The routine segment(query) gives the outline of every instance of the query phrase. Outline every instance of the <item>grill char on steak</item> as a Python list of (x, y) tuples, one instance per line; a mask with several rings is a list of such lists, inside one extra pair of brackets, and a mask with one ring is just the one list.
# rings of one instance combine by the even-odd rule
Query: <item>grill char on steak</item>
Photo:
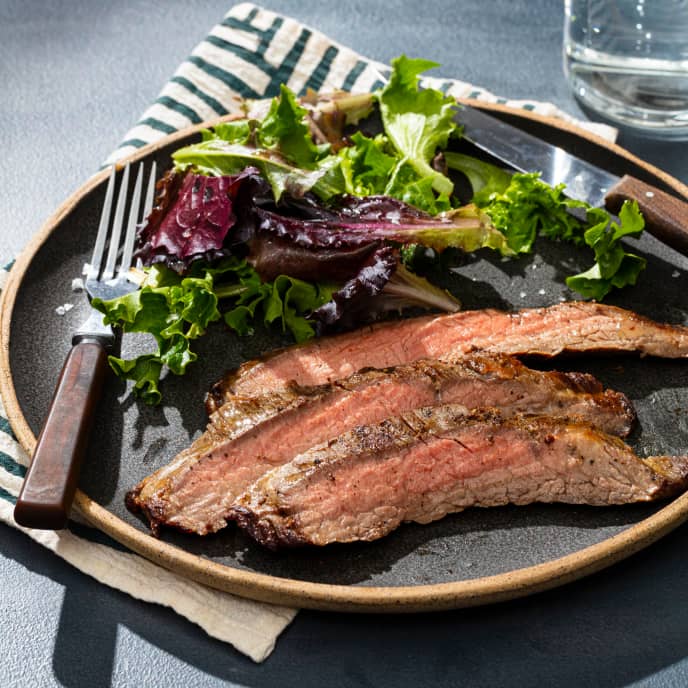
[(455, 314), (414, 318), (371, 326), (365, 330), (329, 337), (281, 350), (256, 361), (248, 362), (216, 383), (206, 399), (207, 412), (212, 413), (233, 394), (254, 395), (282, 389), (292, 380), (301, 385), (321, 384), (346, 377), (364, 367), (382, 368), (399, 365), (422, 359), (446, 359), (477, 350), (515, 355), (535, 355), (549, 357), (565, 352), (591, 352), (602, 351), (631, 352), (667, 358), (688, 358), (688, 327), (658, 323), (622, 308), (589, 302), (568, 302), (545, 308), (525, 309), (511, 313), (491, 309), (459, 312)]
[(469, 507), (556, 502), (597, 505), (622, 504), (668, 497), (685, 488), (688, 477), (688, 457), (666, 457), (638, 458), (624, 442), (585, 425), (547, 417), (515, 416), (507, 420), (495, 410), (470, 411), (454, 405), (419, 409), (376, 425), (356, 428), (333, 441), (315, 447), (257, 480), (236, 502), (229, 516), (261, 543), (270, 548), (374, 540), (387, 534), (406, 521), (427, 523)]
[(213, 532), (225, 526), (227, 513), (234, 499), (265, 472), (288, 461), (315, 445), (338, 436), (356, 426), (369, 425), (417, 408), (448, 403), (459, 403), (470, 408), (488, 405), (502, 408), (505, 415), (522, 412), (580, 417), (610, 433), (628, 435), (635, 418), (631, 404), (623, 394), (605, 389), (593, 376), (579, 373), (542, 372), (529, 369), (517, 360), (503, 355), (490, 356), (474, 354), (453, 362), (421, 361), (391, 369), (363, 371), (337, 383), (307, 388), (295, 387), (254, 398), (234, 396), (212, 416), (207, 431), (171, 463), (146, 478), (128, 494), (128, 506), (146, 515), (154, 531), (163, 524), (199, 534)]

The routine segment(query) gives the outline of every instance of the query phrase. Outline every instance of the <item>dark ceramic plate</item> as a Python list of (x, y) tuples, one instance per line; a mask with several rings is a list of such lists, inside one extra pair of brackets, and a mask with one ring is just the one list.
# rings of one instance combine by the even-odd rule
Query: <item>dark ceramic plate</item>
[[(126, 385), (111, 377), (99, 408), (76, 502), (97, 526), (144, 555), (211, 585), (252, 597), (297, 605), (341, 609), (424, 609), (467, 605), (511, 597), (558, 584), (606, 565), (653, 540), (684, 519), (687, 509), (683, 497), (670, 504), (608, 508), (541, 506), (469, 510), (429, 525), (405, 525), (378, 542), (274, 554), (266, 551), (233, 527), (203, 539), (165, 531), (160, 541), (149, 536), (147, 526), (124, 507), (125, 492), (189, 444), (205, 425), (204, 394), (223, 371), (285, 342), (264, 332), (251, 339), (240, 339), (218, 326), (200, 343), (200, 359), (184, 378), (167, 377), (164, 384), (164, 405), (151, 409), (133, 399)], [(29, 449), (45, 414), (73, 330), (83, 319), (87, 307), (82, 296), (71, 291), (72, 278), (79, 276), (92, 245), (104, 193), (103, 174), (65, 203), (17, 265), (6, 303), (5, 346), (9, 338), (10, 392), (15, 391), (11, 420), (21, 440)], [(617, 357), (557, 360), (557, 367), (592, 372), (607, 385), (625, 392), (635, 403), (641, 422), (630, 441), (641, 455), (683, 452), (688, 444), (688, 366), (683, 362)], [(563, 286), (563, 277), (584, 268), (590, 258), (566, 246), (542, 245), (542, 254), (506, 262), (485, 253), (465, 259), (454, 272), (449, 285), (459, 293), (466, 308), (494, 307), (511, 308), (543, 306), (576, 297)], [(649, 261), (639, 285), (608, 300), (664, 322), (688, 322), (687, 260), (646, 235), (636, 247)], [(617, 174), (630, 173), (680, 196), (685, 187), (615, 147), (554, 122), (502, 108), (496, 114)], [(184, 133), (142, 152), (141, 157), (156, 159), (161, 170), (169, 166), (171, 152), (199, 135)], [(131, 355), (142, 344), (125, 336), (123, 350)], [(61, 316), (55, 309), (68, 302), (75, 307)]]

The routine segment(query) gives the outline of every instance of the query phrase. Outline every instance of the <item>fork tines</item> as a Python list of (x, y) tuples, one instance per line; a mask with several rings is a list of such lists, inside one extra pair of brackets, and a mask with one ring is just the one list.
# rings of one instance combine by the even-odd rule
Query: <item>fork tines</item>
[[(125, 281), (131, 265), (137, 226), (145, 219), (152, 209), (155, 191), (156, 169), (155, 161), (151, 166), (145, 200), (140, 217), (137, 217), (141, 199), (144, 171), (144, 162), (138, 164), (138, 171), (131, 197), (129, 193), (129, 175), (130, 163), (126, 164), (122, 171), (118, 196), (115, 208), (114, 217), (110, 223), (117, 173), (114, 165), (111, 169), (92, 258), (87, 273), (87, 280), (112, 281)], [(123, 244), (121, 241), (123, 222), (127, 205), (129, 209)], [(107, 255), (104, 266), (101, 270), (106, 247)], [(119, 257), (119, 268), (115, 277)]]

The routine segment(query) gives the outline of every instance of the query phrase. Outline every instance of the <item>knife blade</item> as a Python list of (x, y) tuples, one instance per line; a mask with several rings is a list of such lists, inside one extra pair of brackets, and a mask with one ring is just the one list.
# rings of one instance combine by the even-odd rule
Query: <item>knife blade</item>
[(616, 215), (625, 200), (636, 200), (646, 222), (646, 229), (661, 241), (688, 256), (688, 203), (630, 175), (619, 177), (564, 150), (484, 112), (467, 105), (460, 105), (454, 119), (463, 126), (463, 137), (475, 146), (515, 170), (521, 172), (540, 172), (542, 180), (551, 185), (566, 184), (564, 193), (571, 198), (585, 201), (593, 206), (603, 206)]

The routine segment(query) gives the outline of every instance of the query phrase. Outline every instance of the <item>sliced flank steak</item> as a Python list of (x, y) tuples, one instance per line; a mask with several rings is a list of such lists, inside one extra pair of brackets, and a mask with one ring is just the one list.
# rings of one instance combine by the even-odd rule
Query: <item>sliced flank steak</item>
[(365, 367), (383, 368), (406, 364), (421, 359), (448, 359), (474, 351), (550, 357), (566, 352), (630, 352), (666, 358), (688, 358), (688, 327), (658, 323), (627, 310), (592, 302), (567, 302), (549, 307), (506, 312), (489, 309), (459, 312), (454, 314), (414, 318), (375, 325), (362, 330), (316, 340), (281, 350), (245, 364), (219, 381), (209, 393), (206, 404), (210, 414), (234, 394), (256, 395), (285, 388), (292, 381), (300, 385), (317, 385), (344, 378)]
[(470, 409), (485, 406), (502, 408), (505, 415), (530, 412), (544, 415), (577, 417), (608, 432), (624, 436), (630, 431), (636, 416), (629, 401), (622, 393), (604, 389), (594, 377), (580, 373), (543, 372), (529, 369), (517, 360), (503, 355), (473, 354), (453, 362), (423, 361), (384, 370), (364, 370), (340, 382), (312, 387), (292, 386), (275, 393), (254, 397), (234, 396), (214, 413), (205, 433), (170, 463), (141, 481), (128, 495), (128, 506), (146, 515), (154, 531), (164, 525), (199, 534), (214, 532), (225, 526), (227, 514), (235, 498), (264, 473), (288, 461), (317, 444), (332, 439), (357, 426), (371, 425), (417, 408), (457, 402)]
[(549, 417), (517, 415), (507, 419), (496, 410), (471, 411), (452, 405), (416, 410), (377, 424), (357, 428), (332, 441), (315, 447), (259, 478), (236, 502), (229, 516), (261, 544), (271, 548), (376, 540), (406, 522), (427, 523), (470, 507), (490, 507), (508, 504), (524, 505), (536, 502), (608, 505), (648, 501), (671, 496), (685, 488), (688, 480), (688, 457), (663, 457), (639, 458), (623, 441), (584, 424)]

